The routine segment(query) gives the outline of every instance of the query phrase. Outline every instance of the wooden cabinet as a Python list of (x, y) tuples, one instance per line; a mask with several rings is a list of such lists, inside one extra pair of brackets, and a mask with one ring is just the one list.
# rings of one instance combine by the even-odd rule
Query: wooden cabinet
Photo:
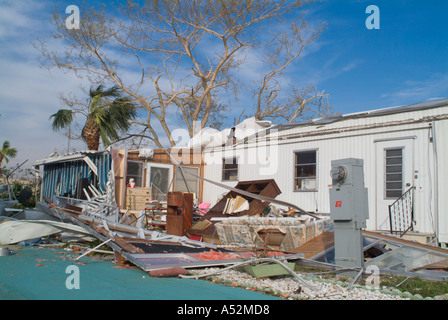
[(169, 192), (167, 202), (167, 234), (182, 236), (186, 235), (186, 230), (192, 227), (193, 215), (193, 193)]
[(139, 187), (131, 188), (127, 187), (126, 190), (126, 194), (125, 198), (126, 204), (126, 209), (134, 210), (138, 211), (146, 209), (145, 208), (146, 202), (151, 200), (151, 188), (147, 187)]

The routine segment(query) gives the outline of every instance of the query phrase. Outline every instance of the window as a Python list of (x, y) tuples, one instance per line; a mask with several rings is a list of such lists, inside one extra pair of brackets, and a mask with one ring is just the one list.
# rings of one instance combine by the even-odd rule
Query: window
[(137, 187), (142, 187), (143, 185), (143, 162), (138, 162), (128, 161), (127, 166), (127, 184), (131, 178), (134, 179), (136, 188)]
[(166, 201), (168, 192), (172, 191), (173, 175), (173, 165), (167, 164), (148, 162), (147, 165), (146, 182), (146, 186), (151, 188), (151, 196), (152, 200), (157, 200), (162, 202)]
[(238, 167), (237, 158), (231, 158), (227, 159), (223, 159), (222, 180), (223, 181), (237, 181), (238, 179)]
[[(194, 193), (198, 196), (199, 186), (199, 179), (191, 175), (191, 174), (199, 176), (199, 168), (195, 167), (184, 167), (183, 165), (182, 170), (184, 174), (183, 177), (179, 168), (176, 168), (175, 179), (175, 184), (174, 191), (185, 192), (190, 192)], [(187, 187), (188, 184), (188, 189)]]
[(313, 190), (317, 190), (316, 168), (317, 166), (317, 153), (316, 149), (311, 151), (295, 152), (295, 167), (294, 186), (294, 190), (303, 191)]
[(164, 167), (152, 165), (150, 167), (149, 181), (150, 179), (150, 187), (154, 187), (154, 186), (164, 194), (167, 194), (169, 190), (169, 187), (171, 183), (172, 176), (169, 167)]
[(400, 197), (403, 193), (402, 187), (403, 185), (403, 149), (385, 149), (385, 194), (386, 198), (396, 198)]

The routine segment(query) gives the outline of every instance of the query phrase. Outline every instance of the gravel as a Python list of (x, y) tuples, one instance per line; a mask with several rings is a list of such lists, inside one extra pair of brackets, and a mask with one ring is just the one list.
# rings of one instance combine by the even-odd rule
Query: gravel
[(369, 289), (364, 286), (357, 286), (355, 285), (350, 288), (350, 283), (340, 281), (326, 280), (315, 277), (301, 276), (303, 283), (291, 277), (257, 279), (245, 272), (237, 271), (233, 269), (222, 271), (218, 268), (208, 268), (204, 269), (191, 270), (192, 275), (199, 279), (208, 274), (217, 273), (204, 278), (210, 281), (231, 286), (240, 287), (249, 290), (258, 291), (265, 294), (274, 295), (284, 299), (295, 300), (305, 300), (309, 299), (316, 300), (399, 300), (422, 299), (424, 297), (409, 296), (409, 292), (404, 293), (396, 289), (391, 290), (387, 289)]

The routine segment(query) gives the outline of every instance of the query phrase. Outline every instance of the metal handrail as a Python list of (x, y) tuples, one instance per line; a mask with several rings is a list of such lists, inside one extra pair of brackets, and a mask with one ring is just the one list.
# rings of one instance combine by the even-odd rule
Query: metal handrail
[(414, 219), (414, 212), (413, 208), (414, 198), (413, 190), (416, 189), (414, 185), (407, 190), (389, 206), (389, 211), (390, 233), (392, 234), (395, 232), (399, 232), (401, 237), (405, 234), (410, 230), (412, 230), (415, 222)]

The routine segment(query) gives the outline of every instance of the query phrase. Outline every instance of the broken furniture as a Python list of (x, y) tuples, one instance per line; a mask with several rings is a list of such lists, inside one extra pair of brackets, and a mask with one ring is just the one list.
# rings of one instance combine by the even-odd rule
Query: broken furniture
[(216, 232), (219, 237), (221, 244), (225, 245), (253, 247), (260, 248), (266, 245), (271, 248), (289, 252), (314, 238), (322, 233), (329, 220), (325, 219), (311, 221), (308, 217), (303, 219), (297, 218), (272, 218), (252, 216), (245, 216), (243, 217), (229, 218), (223, 219), (215, 224)]
[[(189, 237), (194, 236), (202, 239), (202, 241), (210, 243), (221, 243), (215, 229), (215, 223), (211, 218), (225, 218), (231, 216), (242, 216), (246, 215), (253, 216), (262, 214), (269, 205), (269, 203), (261, 201), (257, 199), (251, 198), (245, 195), (241, 195), (234, 191), (230, 191), (207, 212), (199, 221), (203, 221), (206, 220), (210, 222), (210, 225), (203, 229), (188, 228), (186, 231)], [(237, 183), (235, 188), (258, 195), (273, 198), (277, 197), (281, 192), (274, 179), (269, 179), (267, 180), (243, 181)], [(236, 213), (226, 214), (226, 205), (229, 205), (228, 199), (236, 199), (238, 196), (248, 201), (249, 209)]]
[(132, 188), (127, 186), (126, 191), (126, 208), (137, 211), (144, 210), (145, 210), (146, 206), (146, 203), (151, 200), (151, 188), (147, 187), (136, 187)]
[[(64, 215), (70, 220), (92, 234), (101, 241), (106, 244), (114, 250), (117, 263), (128, 261), (145, 271), (166, 270), (161, 273), (172, 274), (168, 269), (175, 268), (190, 268), (229, 265), (249, 259), (253, 256), (254, 252), (235, 252), (214, 245), (192, 240), (186, 237), (166, 234), (156, 231), (139, 229), (139, 228), (112, 222), (97, 218), (87, 216), (78, 211), (63, 208), (53, 205), (48, 208)], [(173, 194), (169, 206), (170, 216), (178, 216), (176, 212), (180, 209), (184, 210), (192, 198), (190, 194)], [(297, 254), (287, 255), (281, 254), (281, 259), (296, 259), (302, 256)], [(181, 203), (182, 199), (188, 199)], [(176, 206), (170, 205), (176, 202)]]
[(192, 227), (193, 223), (193, 193), (169, 192), (167, 202), (167, 209), (166, 224), (167, 228), (166, 233), (171, 235), (184, 236), (187, 229)]

